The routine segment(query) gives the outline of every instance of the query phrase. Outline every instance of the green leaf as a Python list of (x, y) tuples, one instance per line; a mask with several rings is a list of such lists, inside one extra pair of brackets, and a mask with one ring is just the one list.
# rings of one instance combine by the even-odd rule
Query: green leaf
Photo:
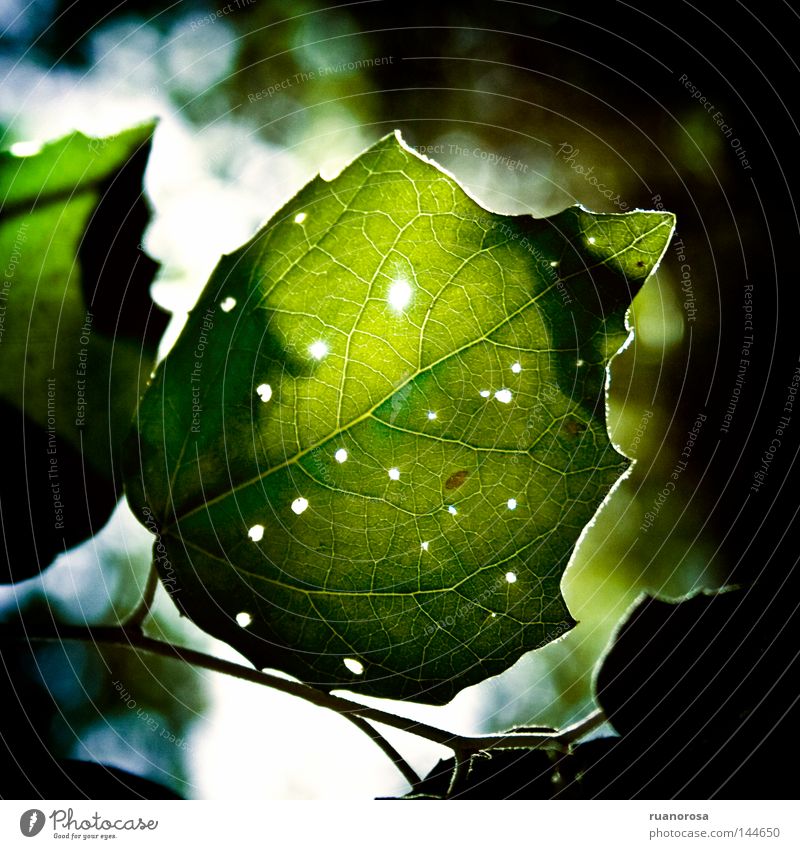
[(674, 217), (667, 213), (593, 214), (575, 206), (547, 220), (493, 214), (481, 208), (450, 177), (388, 135), (331, 181), (315, 178), (244, 247), (222, 258), (176, 344), (140, 405), (137, 443), (131, 450), (127, 492), (140, 518), (160, 532), (155, 561), (178, 606), (201, 627), (231, 644), (258, 666), (278, 668), (322, 688), (345, 687), (374, 695), (443, 703), (465, 686), (504, 670), (522, 654), (561, 635), (574, 624), (559, 591), (560, 579), (580, 533), (628, 464), (609, 442), (605, 421), (606, 364), (629, 335), (623, 317), (633, 295), (658, 263), (672, 234)]
[(150, 214), (142, 196), (142, 179), (150, 148), (153, 126), (148, 124), (101, 140), (74, 133), (27, 157), (0, 151), (0, 261), (4, 270), (0, 283), (0, 411), (4, 424), (4, 467), (0, 491), (4, 545), (0, 563), (0, 581), (19, 580), (34, 574), (61, 552), (95, 532), (107, 519), (121, 492), (119, 456), (138, 399), (150, 370), (167, 317), (155, 309), (148, 292), (157, 265), (140, 251), (140, 240)]

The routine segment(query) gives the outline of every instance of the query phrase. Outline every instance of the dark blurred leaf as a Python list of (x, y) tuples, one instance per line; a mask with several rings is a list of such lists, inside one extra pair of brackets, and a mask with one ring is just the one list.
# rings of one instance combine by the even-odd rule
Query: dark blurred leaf
[(151, 780), (105, 764), (74, 760), (54, 760), (45, 765), (41, 763), (29, 764), (30, 769), (26, 771), (24, 759), (19, 765), (19, 773), (13, 776), (12, 782), (6, 774), (0, 781), (0, 799), (26, 799), (30, 798), (55, 799), (128, 800), (138, 799), (173, 800), (182, 798), (172, 790)]
[[(188, 740), (192, 722), (206, 709), (205, 689), (196, 668), (167, 659), (116, 647), (98, 647), (74, 641), (26, 643), (17, 636), (1, 635), (0, 643), (0, 797), (23, 798), (39, 795), (72, 799), (79, 789), (68, 792), (60, 763), (76, 758), (97, 760), (149, 775), (173, 789), (163, 793), (182, 792), (187, 788), (187, 757), (191, 750)], [(86, 795), (112, 799), (125, 790), (112, 782), (107, 788), (98, 777), (98, 785), (79, 784)], [(25, 626), (34, 630), (44, 611), (35, 607), (24, 610)]]
[(637, 605), (621, 628), (597, 676), (597, 698), (622, 738), (601, 764), (595, 765), (592, 786), (597, 793), (614, 797), (636, 795), (646, 798), (768, 797), (787, 798), (797, 791), (773, 762), (776, 745), (788, 765), (800, 755), (795, 725), (798, 717), (798, 614), (795, 594), (786, 590), (777, 594), (770, 580), (758, 586), (712, 595), (701, 595), (675, 604), (646, 597)]
[(150, 148), (153, 125), (145, 125), (102, 140), (76, 133), (50, 144), (32, 157), (0, 152), (0, 259), (5, 270), (0, 289), (0, 410), (3, 415), (6, 465), (0, 486), (0, 515), (5, 546), (0, 561), (0, 581), (17, 581), (37, 573), (56, 555), (94, 533), (106, 521), (120, 494), (119, 448), (129, 428), (133, 411), (150, 370), (167, 317), (154, 306), (148, 291), (157, 265), (140, 251), (140, 242), (150, 214), (142, 194), (142, 180)]
[(454, 781), (452, 776), (455, 765), (454, 759), (441, 760), (407, 798), (445, 798), (466, 800), (495, 799), (520, 799), (549, 798), (553, 790), (554, 776), (554, 757), (542, 750), (497, 750), (471, 756)]
[(726, 732), (729, 726), (738, 725), (746, 714), (755, 708), (770, 685), (780, 681), (783, 670), (767, 667), (762, 659), (770, 654), (770, 643), (780, 636), (780, 621), (766, 615), (764, 610), (752, 610), (752, 602), (746, 591), (731, 591), (713, 595), (700, 595), (676, 604), (646, 597), (636, 606), (620, 629), (600, 668), (597, 679), (597, 697), (612, 724), (623, 735), (646, 735), (654, 740), (668, 736), (697, 740)]

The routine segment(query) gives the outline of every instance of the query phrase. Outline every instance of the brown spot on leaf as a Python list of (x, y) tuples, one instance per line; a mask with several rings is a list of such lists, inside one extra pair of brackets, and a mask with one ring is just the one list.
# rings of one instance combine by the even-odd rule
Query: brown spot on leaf
[(469, 474), (469, 470), (461, 470), (452, 474), (445, 483), (445, 490), (452, 490), (461, 486), (465, 481)]
[(562, 430), (572, 437), (577, 436), (585, 430), (585, 425), (577, 420), (569, 419), (562, 424)]

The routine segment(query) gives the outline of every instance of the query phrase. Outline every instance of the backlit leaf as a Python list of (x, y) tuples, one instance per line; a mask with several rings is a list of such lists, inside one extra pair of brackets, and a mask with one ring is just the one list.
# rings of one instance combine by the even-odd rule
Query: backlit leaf
[(504, 670), (522, 654), (560, 636), (574, 625), (560, 593), (560, 580), (580, 533), (629, 462), (610, 444), (605, 423), (606, 364), (628, 337), (624, 311), (667, 247), (675, 219), (668, 213), (594, 214), (576, 206), (546, 220), (486, 212), (449, 176), (390, 136), (375, 144), (333, 180), (313, 180), (246, 245), (222, 259), (140, 406), (137, 444), (131, 445), (128, 490), (138, 516), (160, 532), (155, 558), (162, 578), (182, 610), (207, 631), (227, 641), (259, 667), (276, 667), (322, 688), (346, 687), (375, 695), (443, 703), (463, 687)]

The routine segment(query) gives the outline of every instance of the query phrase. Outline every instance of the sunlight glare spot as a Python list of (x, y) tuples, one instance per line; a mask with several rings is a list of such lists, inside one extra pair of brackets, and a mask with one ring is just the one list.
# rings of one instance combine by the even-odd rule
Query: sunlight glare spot
[(42, 150), (43, 146), (41, 143), (33, 141), (20, 141), (12, 144), (9, 149), (10, 153), (16, 157), (26, 157), (34, 155), (38, 153)]
[(406, 308), (411, 301), (412, 293), (412, 289), (409, 283), (404, 279), (400, 278), (392, 282), (389, 290), (387, 299), (389, 304), (395, 311), (400, 312)]
[(309, 346), (309, 352), (314, 359), (321, 360), (328, 352), (328, 347), (326, 343), (322, 341), (318, 341)]

